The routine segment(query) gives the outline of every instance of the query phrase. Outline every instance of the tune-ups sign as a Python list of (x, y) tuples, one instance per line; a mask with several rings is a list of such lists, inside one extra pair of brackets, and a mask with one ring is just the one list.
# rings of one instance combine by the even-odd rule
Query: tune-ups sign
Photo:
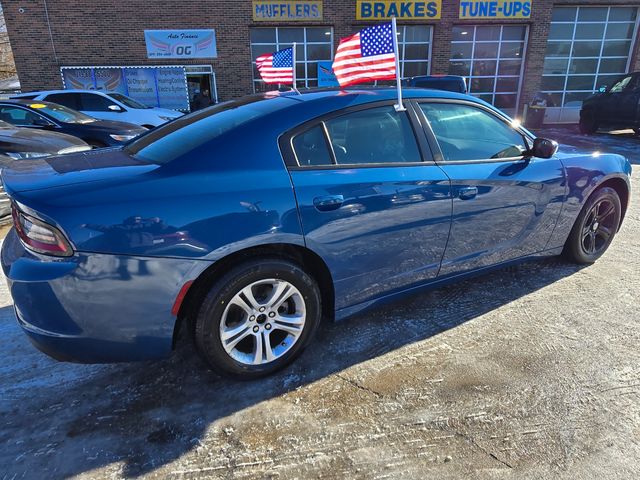
[(505, 0), (460, 0), (459, 18), (464, 19), (489, 18), (507, 19), (512, 18), (530, 18), (531, 12), (531, 1)]

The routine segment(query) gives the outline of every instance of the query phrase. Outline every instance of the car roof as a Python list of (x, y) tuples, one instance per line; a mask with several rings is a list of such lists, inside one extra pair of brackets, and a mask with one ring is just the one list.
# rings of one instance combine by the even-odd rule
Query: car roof
[(113, 92), (107, 92), (99, 90), (79, 89), (60, 89), (56, 90), (49, 90), (26, 92), (14, 95), (13, 98), (19, 98), (23, 96), (44, 95), (63, 93), (90, 93), (107, 94)]

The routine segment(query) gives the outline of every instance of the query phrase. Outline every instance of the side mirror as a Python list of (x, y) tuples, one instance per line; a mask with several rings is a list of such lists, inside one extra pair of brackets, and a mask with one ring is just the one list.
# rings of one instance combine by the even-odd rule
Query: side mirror
[(605, 85), (601, 85), (598, 90), (601, 93), (606, 93), (607, 91), (607, 86)]
[(552, 140), (547, 139), (543, 138), (536, 138), (534, 141), (533, 146), (528, 153), (532, 157), (544, 158), (545, 159), (550, 158), (557, 152), (558, 148), (558, 143)]
[(107, 107), (110, 111), (118, 112), (122, 112), (123, 110), (120, 106), (113, 104), (112, 104)]

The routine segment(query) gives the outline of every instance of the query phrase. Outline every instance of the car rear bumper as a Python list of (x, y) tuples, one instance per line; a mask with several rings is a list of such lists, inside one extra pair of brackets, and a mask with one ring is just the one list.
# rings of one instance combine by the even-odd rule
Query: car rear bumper
[(22, 244), (12, 229), (3, 243), (1, 259), (2, 265), (14, 303), (18, 323), (38, 349), (59, 360), (89, 363), (101, 363), (155, 359), (167, 356), (171, 351), (176, 318), (170, 311), (188, 273), (197, 261), (180, 259), (156, 258), (79, 253), (72, 257), (57, 259), (31, 253)]

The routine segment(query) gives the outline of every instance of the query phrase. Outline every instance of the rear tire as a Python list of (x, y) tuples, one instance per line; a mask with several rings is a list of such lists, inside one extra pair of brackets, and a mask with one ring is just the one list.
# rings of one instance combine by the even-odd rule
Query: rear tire
[(598, 129), (598, 124), (595, 118), (594, 113), (590, 111), (586, 111), (581, 114), (579, 124), (579, 129), (582, 134), (589, 134), (587, 135), (594, 134)]
[(605, 187), (597, 190), (588, 199), (578, 217), (565, 244), (563, 253), (568, 260), (578, 264), (591, 264), (603, 255), (610, 245), (619, 227), (621, 219), (621, 202), (617, 193), (613, 188)]
[(319, 289), (315, 280), (294, 263), (278, 259), (251, 260), (236, 267), (215, 282), (200, 306), (195, 323), (195, 342), (198, 350), (213, 370), (225, 376), (241, 379), (253, 379), (268, 375), (285, 367), (298, 357), (313, 338), (321, 319), (321, 299)]

